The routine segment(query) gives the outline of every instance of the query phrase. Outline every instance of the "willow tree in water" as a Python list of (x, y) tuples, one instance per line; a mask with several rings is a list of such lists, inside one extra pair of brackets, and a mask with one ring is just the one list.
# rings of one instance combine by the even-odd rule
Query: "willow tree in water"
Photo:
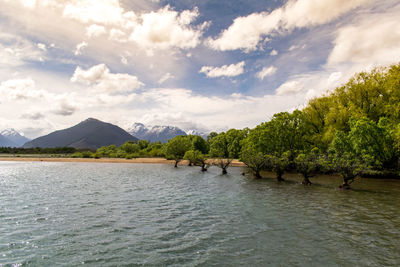
[(227, 174), (227, 170), (234, 158), (239, 158), (240, 153), (241, 149), (241, 142), (247, 135), (248, 129), (241, 130), (231, 129), (229, 131), (220, 133), (209, 140), (210, 146), (210, 156), (215, 158), (212, 163), (222, 169), (222, 174)]
[(164, 147), (166, 158), (175, 160), (175, 165), (173, 166), (177, 167), (179, 162), (182, 160), (186, 152), (187, 151), (191, 149), (192, 145), (189, 139), (185, 136), (176, 136), (168, 141)]
[(258, 179), (262, 178), (261, 173), (260, 173), (266, 166), (266, 156), (261, 152), (257, 151), (257, 150), (252, 143), (248, 142), (243, 142), (243, 145), (242, 150), (240, 156), (240, 160), (247, 165), (247, 166), (253, 173), (254, 177)]
[(319, 154), (319, 150), (316, 148), (309, 152), (299, 153), (295, 159), (294, 158), (294, 162), (297, 172), (300, 173), (303, 177), (303, 179), (302, 184), (307, 185), (311, 185), (310, 177), (312, 177), (316, 174), (321, 171), (325, 168), (327, 168), (328, 161), (326, 159), (323, 155)]
[(201, 151), (197, 150), (190, 150), (186, 152), (184, 156), (184, 159), (190, 161), (193, 165), (202, 167), (201, 168), (202, 173), (203, 172), (207, 171), (208, 166), (207, 165), (207, 159), (206, 157)]

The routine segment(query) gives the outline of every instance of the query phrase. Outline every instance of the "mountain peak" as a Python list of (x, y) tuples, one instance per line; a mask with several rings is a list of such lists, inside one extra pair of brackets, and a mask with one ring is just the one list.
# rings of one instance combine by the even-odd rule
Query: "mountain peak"
[(72, 127), (63, 130), (59, 130), (44, 136), (35, 139), (25, 144), (24, 147), (28, 148), (33, 147), (68, 147), (96, 149), (102, 146), (115, 145), (119, 146), (128, 141), (137, 141), (137, 139), (119, 127), (115, 125), (92, 118), (89, 118)]
[(95, 122), (103, 122), (99, 120), (94, 118), (87, 118), (86, 120), (82, 121), (82, 123)]
[[(17, 131), (13, 128), (8, 128), (10, 129), (5, 129), (0, 132), (0, 135), (5, 138), (2, 142), (2, 145), (0, 146), (8, 146), (19, 147), (26, 143), (27, 142), (31, 140), (27, 138), (22, 134)], [(3, 141), (6, 139), (8, 142)]]
[(7, 128), (9, 129), (5, 129), (0, 132), (0, 134), (7, 137), (10, 136), (23, 136), (23, 134), (21, 134), (13, 128)]

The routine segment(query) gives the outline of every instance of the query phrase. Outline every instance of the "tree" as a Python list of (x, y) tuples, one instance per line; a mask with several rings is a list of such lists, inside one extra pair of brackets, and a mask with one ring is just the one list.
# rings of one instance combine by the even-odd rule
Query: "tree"
[(165, 148), (164, 146), (165, 152), (165, 154), (167, 158), (175, 160), (175, 167), (177, 167), (177, 165), (183, 158), (186, 152), (186, 151), (190, 150), (192, 145), (189, 139), (184, 136), (177, 136), (167, 141)]
[(357, 155), (354, 144), (353, 144), (351, 139), (350, 134), (346, 134), (340, 131), (338, 131), (335, 135), (330, 148), (330, 157), (332, 169), (341, 175), (343, 179), (343, 183), (339, 188), (345, 189), (349, 189), (352, 182), (353, 182), (355, 178), (372, 167), (367, 163), (373, 162), (372, 157), (368, 154), (361, 155)]
[(141, 147), (137, 144), (131, 141), (129, 141), (125, 143), (119, 148), (129, 154), (135, 153), (139, 152), (140, 148)]
[(197, 150), (204, 154), (208, 154), (209, 150), (209, 145), (205, 139), (204, 141), (204, 138), (200, 136), (195, 136), (192, 138), (192, 142), (193, 150)]
[(275, 172), (278, 183), (285, 180), (282, 177), (283, 175), (286, 171), (290, 163), (290, 152), (284, 152), (281, 156), (273, 155), (266, 155), (266, 169)]
[(350, 184), (354, 181), (356, 177), (360, 175), (364, 172), (370, 168), (362, 159), (356, 158), (351, 154), (347, 152), (339, 156), (339, 154), (332, 154), (331, 158), (333, 170), (341, 175), (343, 179), (343, 184), (338, 188), (345, 189), (350, 189)]
[(252, 170), (254, 177), (258, 179), (262, 178), (260, 172), (265, 168), (266, 164), (266, 156), (261, 152), (257, 151), (257, 149), (250, 143), (248, 142), (243, 145), (242, 150), (240, 156), (240, 160), (247, 165), (248, 168)]
[(202, 172), (207, 171), (207, 168), (206, 157), (201, 151), (197, 150), (190, 150), (185, 152), (184, 159), (187, 160), (188, 160), (196, 166), (200, 166)]
[(321, 155), (318, 153), (318, 149), (313, 149), (311, 152), (307, 153), (308, 152), (298, 154), (296, 158), (294, 159), (294, 163), (297, 171), (303, 176), (303, 179), (302, 184), (306, 185), (310, 185), (312, 184), (309, 178), (314, 176), (317, 172), (321, 171), (322, 167), (324, 166)]
[(234, 158), (239, 158), (240, 153), (241, 149), (241, 141), (246, 137), (247, 133), (247, 129), (242, 130), (231, 129), (225, 133), (223, 132), (214, 137), (210, 141), (210, 156), (216, 159), (212, 163), (222, 169), (222, 174), (227, 174), (227, 169), (231, 163)]

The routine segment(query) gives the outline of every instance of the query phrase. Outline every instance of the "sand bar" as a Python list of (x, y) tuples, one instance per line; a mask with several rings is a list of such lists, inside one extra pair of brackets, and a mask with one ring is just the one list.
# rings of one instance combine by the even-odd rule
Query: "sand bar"
[[(54, 157), (55, 158), (49, 157), (6, 157), (0, 157), (0, 161), (16, 161), (47, 162), (71, 162), (94, 163), (137, 163), (160, 164), (172, 164), (176, 162), (172, 160), (168, 160), (164, 158), (138, 158), (132, 159), (110, 158), (102, 158), (98, 159), (90, 158), (61, 158), (63, 157), (58, 158)], [(233, 160), (230, 166), (236, 166), (240, 167), (245, 166), (245, 164), (237, 160)], [(179, 163), (179, 165), (187, 165), (188, 161), (184, 160)]]

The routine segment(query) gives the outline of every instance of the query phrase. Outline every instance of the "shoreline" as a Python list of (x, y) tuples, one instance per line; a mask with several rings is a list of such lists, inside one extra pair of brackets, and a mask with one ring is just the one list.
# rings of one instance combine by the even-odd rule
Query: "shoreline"
[[(43, 157), (17, 157), (11, 156), (9, 157), (0, 157), (0, 161), (23, 162), (63, 162), (98, 163), (130, 163), (153, 164), (167, 164), (171, 165), (175, 164), (175, 160), (168, 160), (164, 158), (137, 158), (133, 159), (113, 158), (101, 158), (97, 159), (91, 158), (65, 158), (59, 157), (61, 158)], [(235, 167), (245, 167), (245, 164), (237, 160), (233, 160), (230, 166)], [(188, 165), (188, 161), (183, 160), (178, 163), (178, 165), (183, 166)]]

